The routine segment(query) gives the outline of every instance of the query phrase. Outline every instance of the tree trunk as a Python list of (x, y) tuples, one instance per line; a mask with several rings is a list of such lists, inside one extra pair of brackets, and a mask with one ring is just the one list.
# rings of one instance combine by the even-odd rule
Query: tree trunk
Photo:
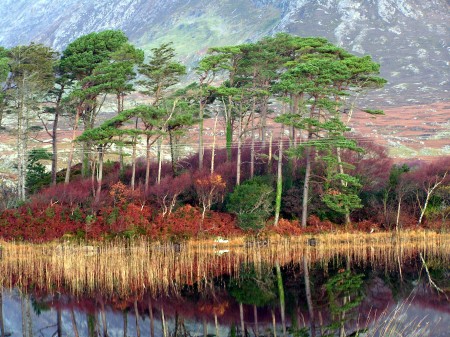
[(272, 141), (273, 137), (272, 133), (270, 133), (269, 137), (269, 141), (268, 158), (268, 171), (269, 175), (271, 173), (272, 163)]
[(147, 135), (146, 140), (146, 164), (145, 183), (145, 194), (147, 194), (149, 189), (150, 179), (150, 167), (151, 163), (150, 158), (150, 136)]
[(213, 140), (211, 156), (211, 165), (210, 174), (213, 175), (214, 171), (215, 157), (215, 153), (216, 135), (217, 122), (218, 118), (218, 114), (217, 112), (214, 123), (213, 136)]
[(78, 107), (77, 106), (77, 111), (75, 117), (75, 118), (72, 135), (72, 139), (71, 146), (68, 159), (66, 172), (65, 179), (65, 184), (68, 184), (70, 180), (71, 166), (72, 166), (73, 156), (74, 152), (76, 135), (81, 112), (80, 109), (82, 108)]
[(123, 317), (123, 337), (129, 337), (127, 336), (128, 324), (128, 317), (127, 312), (125, 309), (122, 313)]
[(250, 177), (252, 180), (254, 176), (255, 156), (255, 149), (254, 130), (254, 119), (255, 103), (255, 99), (253, 105), (254, 105), (253, 110), (251, 117), (251, 151), (250, 156), (251, 154), (250, 161)]
[(302, 210), (302, 215), (301, 226), (306, 229), (308, 214), (308, 204), (309, 192), (309, 188), (311, 169), (311, 160), (312, 162), (311, 153), (311, 148), (308, 146), (306, 149), (306, 163), (305, 174), (303, 191)]
[(240, 185), (241, 175), (241, 146), (242, 142), (241, 138), (242, 134), (242, 118), (241, 116), (239, 117), (238, 134), (237, 154), (236, 171), (236, 185)]
[(25, 302), (25, 298), (22, 294), (21, 299), (21, 305), (22, 323), (22, 333), (23, 337), (27, 337), (27, 330), (26, 325), (27, 327), (26, 320), (26, 309)]
[(285, 308), (285, 304), (284, 289), (280, 267), (279, 262), (276, 262), (276, 269), (277, 283), (279, 296), (281, 317), (283, 332), (283, 336), (286, 337), (287, 334), (286, 331)]
[(165, 319), (164, 313), (164, 309), (162, 307), (161, 309), (161, 317), (162, 329), (163, 337), (167, 337), (167, 329)]
[(74, 337), (79, 337), (79, 334), (76, 322), (75, 314), (72, 306), (70, 311), (71, 315), (72, 327), (73, 329)]
[[(122, 135), (120, 135), (119, 138), (119, 168), (121, 175), (123, 172), (124, 168), (124, 164), (123, 145), (121, 144), (122, 140)], [(117, 103), (117, 113), (119, 114), (123, 111), (124, 103), (123, 105), (124, 99), (124, 95), (123, 93), (119, 93), (116, 95)]]
[(124, 160), (123, 147), (122, 143), (123, 139), (123, 137), (121, 134), (119, 137), (119, 171), (121, 175), (124, 173), (124, 168), (125, 170), (124, 164)]
[[(336, 149), (338, 163), (339, 171), (340, 174), (344, 174), (344, 171), (341, 158), (341, 150), (338, 146)], [(349, 225), (351, 223), (350, 214), (348, 207), (346, 205), (345, 210), (345, 225)], [(341, 184), (344, 188), (347, 187), (347, 183), (343, 180), (341, 178)]]
[(231, 120), (227, 120), (226, 129), (226, 141), (227, 157), (227, 161), (229, 161), (229, 163), (232, 159), (232, 127)]
[(58, 337), (62, 337), (62, 316), (61, 309), (59, 306), (56, 308), (57, 314), (57, 332), (56, 332)]
[(255, 337), (259, 337), (259, 333), (258, 318), (257, 309), (256, 305), (253, 305), (254, 318), (255, 330)]
[(98, 153), (99, 159), (98, 157), (99, 163), (98, 167), (97, 180), (97, 188), (95, 198), (95, 202), (97, 203), (100, 201), (100, 197), (102, 188), (103, 170), (104, 152), (104, 145), (103, 147), (102, 145), (98, 147)]
[(153, 337), (155, 336), (154, 329), (154, 320), (152, 304), (151, 299), (149, 299), (148, 304), (149, 313), (150, 325), (150, 336)]
[(33, 337), (33, 323), (31, 315), (31, 302), (30, 297), (31, 296), (27, 295), (27, 302), (26, 300), (27, 306), (27, 312), (28, 332), (28, 336)]
[[(203, 140), (204, 125), (203, 102), (203, 96), (202, 94), (200, 98), (199, 115), (199, 146), (198, 150), (199, 162), (199, 170), (203, 170), (204, 149)], [(202, 87), (201, 90), (203, 90)]]
[(51, 173), (52, 185), (56, 185), (57, 181), (57, 167), (58, 159), (57, 134), (57, 130), (59, 119), (60, 108), (60, 104), (64, 87), (62, 87), (61, 90), (61, 94), (59, 94), (57, 100), (55, 110), (54, 119), (52, 127), (52, 162)]
[(134, 302), (135, 317), (136, 329), (136, 331), (137, 337), (141, 337), (139, 336), (141, 335), (140, 330), (139, 322), (140, 318), (137, 303), (136, 299)]
[(277, 337), (276, 324), (276, 318), (275, 313), (273, 309), (271, 309), (272, 322), (273, 330), (273, 337)]
[(162, 162), (163, 153), (162, 150), (162, 136), (161, 136), (158, 141), (158, 167), (157, 184), (159, 185), (161, 180)]
[(401, 205), (402, 201), (402, 197), (403, 196), (399, 195), (398, 200), (397, 214), (396, 221), (396, 230), (397, 234), (399, 230), (400, 221)]
[(175, 147), (173, 143), (174, 142), (173, 135), (171, 131), (169, 131), (169, 138), (171, 157), (172, 175), (174, 177), (176, 177), (177, 173), (176, 168), (176, 156)]
[(22, 317), (22, 332), (24, 337), (33, 337), (31, 315), (30, 301), (29, 296), (28, 294), (24, 294), (22, 297), (21, 301)]
[(420, 225), (421, 224), (425, 213), (431, 196), (436, 188), (443, 183), (448, 173), (448, 172), (449, 171), (445, 172), (442, 178), (438, 182), (438, 178), (436, 176), (436, 181), (433, 186), (426, 188), (426, 197), (425, 202), (423, 207), (421, 207), (421, 213), (419, 218), (418, 225)]
[(260, 139), (261, 141), (263, 146), (265, 146), (266, 142), (266, 124), (268, 105), (268, 97), (264, 97), (263, 100), (262, 104), (260, 126), (261, 124)]
[[(131, 190), (134, 191), (135, 190), (136, 170), (136, 164), (137, 140), (137, 136), (134, 136), (133, 139), (132, 158), (132, 169), (131, 186)], [(138, 123), (138, 118), (136, 118), (135, 125), (135, 129), (137, 129)]]
[(203, 336), (206, 337), (208, 336), (208, 331), (207, 322), (205, 318), (203, 318)]
[(26, 185), (27, 163), (27, 133), (28, 125), (27, 110), (25, 106), (25, 97), (22, 97), (21, 100), (20, 107), (18, 111), (18, 132), (17, 137), (18, 159), (18, 190), (19, 198), (22, 202), (26, 200)]
[(103, 337), (108, 337), (108, 330), (106, 316), (105, 309), (103, 301), (102, 300), (100, 304), (101, 306), (100, 311), (102, 323), (103, 333)]
[(277, 172), (277, 182), (276, 195), (275, 216), (274, 225), (276, 226), (278, 225), (281, 206), (282, 188), (282, 171), (283, 149), (283, 134), (284, 128), (282, 125), (279, 143), (278, 161)]
[(421, 225), (426, 209), (429, 201), (430, 195), (431, 194), (427, 192), (426, 198), (423, 208), (421, 210), (420, 216), (419, 218), (418, 225)]
[(305, 286), (305, 290), (308, 308), (310, 319), (310, 335), (311, 337), (315, 337), (316, 332), (315, 331), (315, 319), (314, 310), (310, 285), (309, 268), (307, 259), (304, 255), (303, 257), (304, 277)]
[(244, 318), (243, 305), (240, 301), (239, 303), (240, 318), (241, 328), (241, 335), (244, 336), (245, 334), (245, 325)]
[(214, 314), (215, 325), (216, 333), (216, 337), (220, 337), (219, 332), (219, 327), (217, 315), (218, 314)]
[[(87, 141), (89, 142), (83, 142), (82, 147), (82, 166), (81, 171), (83, 179), (84, 178), (88, 177), (89, 173), (89, 150), (87, 149), (91, 149), (94, 146), (90, 146), (92, 145), (91, 142)], [(85, 131), (87, 130), (85, 127)]]
[(3, 314), (3, 287), (4, 286), (0, 285), (0, 337), (5, 337), (5, 332)]

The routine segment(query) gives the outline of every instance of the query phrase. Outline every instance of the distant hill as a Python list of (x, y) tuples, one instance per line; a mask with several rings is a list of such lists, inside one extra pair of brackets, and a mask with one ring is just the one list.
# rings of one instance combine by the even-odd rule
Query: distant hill
[(371, 54), (382, 66), (382, 75), (389, 80), (389, 85), (371, 98), (381, 105), (410, 105), (445, 100), (449, 94), (449, 62), (450, 58), (449, 29), (450, 6), (448, 0), (268, 0), (227, 0), (221, 1), (186, 0), (1, 0), (0, 5), (0, 15), (2, 22), (0, 29), (0, 44), (7, 47), (32, 42), (41, 42), (60, 50), (77, 37), (90, 32), (108, 29), (122, 29), (136, 45), (146, 50), (163, 42), (173, 41), (181, 59), (192, 66), (210, 46), (232, 44), (256, 40), (264, 36), (284, 31), (303, 36), (323, 36), (357, 54)]

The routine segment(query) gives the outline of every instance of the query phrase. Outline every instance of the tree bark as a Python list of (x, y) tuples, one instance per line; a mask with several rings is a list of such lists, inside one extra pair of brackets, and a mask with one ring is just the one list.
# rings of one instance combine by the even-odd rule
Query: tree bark
[(286, 337), (287, 335), (286, 325), (285, 314), (285, 302), (284, 289), (281, 272), (280, 266), (278, 260), (275, 265), (276, 269), (277, 282), (279, 297), (280, 304), (281, 322), (282, 320), (283, 336)]
[(103, 337), (108, 337), (108, 330), (106, 316), (105, 310), (104, 303), (102, 300), (100, 303), (101, 306), (100, 311), (102, 323), (103, 333)]
[(255, 158), (255, 148), (254, 129), (254, 118), (255, 104), (255, 100), (253, 100), (253, 109), (251, 117), (251, 140), (250, 167), (250, 177), (252, 180), (254, 176)]
[(241, 335), (244, 336), (245, 334), (245, 325), (244, 318), (243, 305), (240, 301), (239, 303), (240, 320), (241, 326)]
[(205, 318), (203, 320), (203, 336), (206, 337), (208, 336), (208, 331), (207, 322)]
[(449, 171), (445, 172), (442, 178), (443, 179), (437, 180), (439, 178), (436, 178), (436, 181), (432, 186), (425, 189), (426, 194), (426, 198), (423, 207), (419, 207), (421, 208), (421, 213), (419, 218), (418, 225), (420, 225), (421, 224), (425, 213), (431, 196), (437, 187), (443, 183), (448, 173), (448, 172)]
[[(338, 146), (336, 149), (336, 151), (337, 157), (339, 170), (340, 174), (344, 174), (344, 171), (341, 158), (341, 150)], [(350, 216), (350, 212), (347, 206), (345, 208), (345, 225), (349, 225), (351, 222)], [(341, 184), (344, 188), (347, 187), (347, 183), (345, 181), (341, 179)]]
[(272, 322), (273, 330), (273, 337), (277, 337), (276, 324), (276, 318), (275, 313), (273, 309), (271, 309)]
[[(204, 113), (203, 108), (204, 110), (203, 103), (203, 95), (200, 96), (199, 115), (199, 146), (198, 150), (199, 162), (199, 170), (203, 169), (204, 149), (203, 141), (204, 123)], [(200, 90), (203, 90), (202, 86), (202, 82), (200, 85)]]
[(218, 118), (218, 114), (217, 112), (214, 123), (213, 136), (213, 140), (211, 156), (211, 166), (210, 173), (212, 176), (214, 172), (215, 156), (215, 152), (216, 136), (217, 122)]
[(57, 97), (55, 110), (54, 119), (52, 127), (52, 162), (51, 173), (52, 185), (56, 185), (57, 181), (58, 156), (58, 152), (57, 139), (58, 141), (57, 132), (58, 127), (61, 104), (62, 95), (64, 91), (64, 85), (61, 85), (61, 88), (59, 92)]
[(163, 153), (162, 150), (162, 136), (161, 136), (158, 141), (158, 167), (157, 184), (159, 185), (161, 180), (162, 162)]
[(315, 337), (316, 333), (315, 328), (315, 320), (314, 309), (312, 299), (311, 289), (310, 285), (309, 268), (307, 259), (304, 255), (303, 257), (304, 277), (305, 286), (305, 290), (308, 308), (310, 319), (310, 335), (311, 337)]
[[(56, 308), (57, 316), (57, 332), (56, 332), (58, 337), (62, 337), (62, 316), (61, 309), (59, 306)], [(57, 296), (57, 300), (59, 300), (59, 296)]]
[(73, 332), (75, 337), (79, 337), (79, 334), (76, 322), (75, 314), (72, 306), (71, 308), (71, 317)]
[(129, 337), (127, 336), (128, 324), (128, 317), (127, 312), (125, 309), (122, 313), (123, 317), (123, 337)]
[(268, 158), (268, 173), (271, 173), (272, 161), (272, 141), (273, 137), (272, 133), (270, 133), (269, 140)]
[(219, 326), (218, 321), (217, 314), (214, 314), (215, 325), (216, 333), (216, 337), (220, 337), (219, 330)]
[(146, 164), (145, 183), (145, 193), (147, 194), (149, 189), (150, 179), (150, 164), (151, 166), (150, 157), (150, 136), (147, 135), (146, 140)]
[(5, 337), (5, 332), (3, 314), (3, 288), (1, 284), (0, 287), (0, 337)]
[(396, 231), (398, 234), (400, 222), (401, 204), (402, 202), (402, 195), (399, 195), (398, 200), (397, 214), (396, 221)]
[(163, 337), (167, 337), (167, 329), (165, 319), (164, 310), (165, 309), (161, 308), (161, 319), (162, 327)]
[(104, 153), (104, 146), (102, 145), (98, 147), (98, 153), (99, 159), (98, 157), (99, 163), (98, 167), (97, 180), (97, 188), (95, 198), (95, 202), (99, 203), (100, 199), (100, 196), (102, 188), (103, 171)]
[[(134, 191), (135, 190), (136, 170), (136, 162), (137, 142), (137, 138), (135, 135), (133, 138), (132, 158), (132, 169), (131, 186), (131, 190)], [(137, 129), (138, 122), (138, 118), (136, 118), (135, 125), (135, 129)]]
[(169, 140), (171, 157), (172, 175), (174, 177), (176, 177), (177, 173), (176, 166), (176, 155), (174, 142), (173, 135), (171, 131), (169, 131)]
[(137, 337), (141, 337), (139, 336), (141, 335), (140, 330), (139, 322), (140, 318), (137, 303), (136, 299), (134, 302), (135, 317), (136, 329), (136, 331)]
[(82, 108), (77, 107), (77, 111), (75, 117), (75, 118), (72, 135), (72, 139), (71, 146), (68, 159), (66, 172), (65, 179), (65, 184), (67, 185), (70, 181), (71, 165), (72, 167), (73, 156), (74, 152), (76, 135), (81, 112), (80, 109)]
[(255, 330), (255, 337), (259, 337), (259, 333), (258, 318), (257, 309), (256, 305), (253, 305), (254, 318)]
[(276, 195), (275, 216), (274, 225), (276, 226), (278, 225), (281, 206), (282, 188), (282, 171), (283, 149), (283, 134), (284, 128), (282, 124), (281, 131), (279, 142), (278, 160), (277, 171), (277, 182)]
[[(18, 160), (18, 190), (19, 198), (22, 202), (26, 200), (26, 185), (27, 163), (27, 132), (28, 126), (27, 109), (25, 105), (25, 94), (22, 92), (27, 89), (22, 89), (20, 101), (20, 106), (18, 110), (18, 131), (17, 138)], [(25, 79), (26, 75), (23, 75)]]
[(151, 299), (149, 299), (148, 304), (149, 315), (150, 321), (150, 333), (151, 337), (153, 337), (155, 336), (154, 329), (154, 321), (153, 310), (152, 303)]
[(301, 226), (306, 229), (308, 214), (308, 204), (309, 192), (309, 188), (311, 169), (311, 160), (312, 162), (311, 153), (311, 148), (308, 146), (306, 149), (306, 163), (305, 174), (303, 191), (302, 210), (302, 215)]
[(239, 116), (238, 134), (237, 153), (236, 172), (236, 185), (240, 185), (241, 175), (241, 150), (242, 138), (241, 140), (242, 134), (242, 118), (243, 117)]
[(268, 105), (268, 97), (264, 97), (263, 99), (261, 111), (261, 115), (260, 126), (261, 124), (260, 133), (260, 139), (262, 143), (263, 146), (265, 146), (266, 142), (266, 129), (267, 129), (266, 124)]

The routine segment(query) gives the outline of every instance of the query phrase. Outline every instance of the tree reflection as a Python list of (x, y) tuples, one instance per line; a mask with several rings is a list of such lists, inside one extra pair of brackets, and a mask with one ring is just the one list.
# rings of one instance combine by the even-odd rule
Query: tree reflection
[(236, 299), (239, 304), (239, 308), (242, 334), (246, 333), (246, 329), (244, 321), (244, 313), (243, 304), (249, 305), (253, 305), (254, 325), (254, 332), (255, 336), (259, 336), (258, 315), (257, 307), (262, 307), (267, 306), (273, 302), (276, 298), (276, 293), (275, 278), (271, 267), (266, 264), (257, 266), (254, 264), (249, 264), (247, 265), (241, 265), (238, 277), (231, 280), (229, 284), (229, 294)]
[(0, 285), (0, 337), (5, 337), (5, 331), (3, 315), (3, 287), (4, 286)]

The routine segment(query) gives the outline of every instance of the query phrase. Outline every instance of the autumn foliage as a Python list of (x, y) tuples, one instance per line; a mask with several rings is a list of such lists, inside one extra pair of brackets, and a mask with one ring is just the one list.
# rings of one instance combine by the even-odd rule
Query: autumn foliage
[[(102, 240), (118, 236), (130, 238), (143, 235), (156, 240), (179, 240), (199, 236), (232, 236), (245, 234), (237, 225), (236, 215), (218, 211), (226, 209), (230, 194), (234, 189), (236, 161), (226, 161), (226, 151), (220, 148), (216, 155), (216, 167), (213, 175), (208, 171), (195, 171), (197, 155), (184, 160), (178, 176), (173, 176), (170, 165), (164, 166), (160, 183), (153, 181), (146, 193), (142, 185), (144, 170), (138, 165), (137, 176), (138, 185), (133, 191), (128, 182), (129, 171), (119, 175), (118, 165), (111, 165), (104, 179), (101, 199), (96, 203), (93, 197), (92, 183), (90, 179), (77, 179), (66, 185), (60, 184), (43, 189), (31, 197), (29, 201), (16, 208), (0, 212), (0, 237), (4, 239), (40, 242), (61, 238), (88, 239)], [(354, 174), (360, 177), (363, 184), (359, 195), (365, 207), (352, 213), (352, 225), (344, 230), (358, 230), (367, 232), (394, 228), (397, 217), (402, 228), (416, 228), (421, 218), (420, 226), (434, 229), (445, 228), (450, 217), (449, 174), (450, 163), (447, 158), (432, 162), (406, 162), (408, 172), (396, 173), (403, 163), (394, 164), (381, 147), (370, 145), (365, 154), (345, 154), (347, 161), (353, 164)], [(290, 166), (286, 165), (287, 171), (285, 175), (282, 209), (284, 218), (274, 227), (270, 218), (266, 221), (258, 235), (274, 234), (287, 235), (342, 230), (337, 218), (321, 204), (319, 196), (326, 192), (313, 184), (311, 203), (312, 213), (308, 218), (307, 229), (300, 229), (297, 219), (301, 216), (301, 184), (303, 159), (299, 158)], [(261, 175), (274, 175), (274, 167), (259, 157), (254, 170)], [(242, 176), (249, 179), (247, 166), (243, 165)], [(249, 163), (249, 153), (243, 152), (243, 162)], [(320, 176), (322, 168), (316, 165), (315, 173)], [(261, 153), (268, 153), (268, 148), (260, 147)], [(207, 154), (205, 160), (208, 165)]]

